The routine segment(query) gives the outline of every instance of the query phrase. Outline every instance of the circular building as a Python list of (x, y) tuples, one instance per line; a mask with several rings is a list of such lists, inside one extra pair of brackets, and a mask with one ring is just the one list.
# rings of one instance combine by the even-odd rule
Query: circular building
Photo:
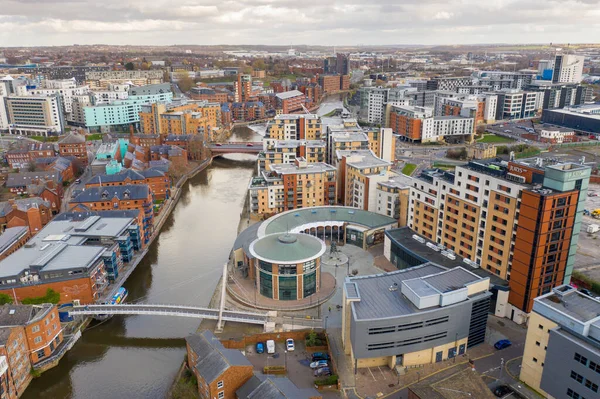
[(326, 244), (318, 238), (306, 234), (294, 233), (276, 233), (261, 237), (250, 243), (247, 255), (249, 276), (256, 280), (256, 288), (261, 295), (268, 298), (278, 300), (299, 300), (307, 297), (319, 291), (321, 277), (320, 272), (320, 257), (326, 252)]

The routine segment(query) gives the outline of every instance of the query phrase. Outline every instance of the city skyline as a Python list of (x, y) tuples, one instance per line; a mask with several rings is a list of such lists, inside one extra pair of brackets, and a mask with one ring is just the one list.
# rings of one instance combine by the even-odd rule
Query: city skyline
[(309, 1), (300, 3), (284, 0), (261, 0), (254, 2), (243, 0), (220, 2), (211, 0), (199, 2), (187, 1), (175, 4), (160, 0), (150, 4), (136, 0), (108, 0), (100, 4), (87, 0), (78, 1), (66, 0), (4, 0), (0, 17), (0, 46), (42, 46), (80, 44), (163, 45), (183, 44), (220, 45), (246, 45), (258, 43), (268, 45), (390, 45), (415, 44), (430, 45), (500, 43), (543, 43), (554, 42), (590, 43), (599, 26), (600, 2), (595, 0), (580, 0), (567, 2), (532, 0), (523, 1), (499, 0), (485, 2), (449, 0), (443, 3), (437, 0), (405, 1), (400, 4), (387, 0), (376, 0), (367, 4), (354, 0), (342, 3)]

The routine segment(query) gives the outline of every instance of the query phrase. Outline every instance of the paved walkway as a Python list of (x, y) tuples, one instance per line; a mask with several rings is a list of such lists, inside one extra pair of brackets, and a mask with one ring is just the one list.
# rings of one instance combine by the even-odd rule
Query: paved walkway
[(336, 280), (330, 273), (322, 272), (320, 290), (316, 294), (304, 299), (292, 301), (284, 301), (267, 298), (257, 292), (254, 280), (247, 279), (242, 277), (238, 274), (229, 278), (227, 289), (229, 294), (242, 303), (247, 306), (259, 309), (264, 309), (282, 311), (288, 311), (303, 310), (314, 307), (321, 303), (325, 302), (334, 292), (336, 288)]

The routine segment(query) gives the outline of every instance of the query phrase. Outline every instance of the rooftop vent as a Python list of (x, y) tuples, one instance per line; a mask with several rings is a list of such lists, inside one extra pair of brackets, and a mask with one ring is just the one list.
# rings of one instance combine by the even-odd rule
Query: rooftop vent
[(297, 237), (288, 233), (281, 235), (278, 237), (278, 241), (285, 244), (291, 244), (296, 242), (297, 241)]
[(397, 283), (393, 283), (389, 288), (389, 291), (394, 292), (392, 291), (397, 291), (398, 289), (398, 285)]

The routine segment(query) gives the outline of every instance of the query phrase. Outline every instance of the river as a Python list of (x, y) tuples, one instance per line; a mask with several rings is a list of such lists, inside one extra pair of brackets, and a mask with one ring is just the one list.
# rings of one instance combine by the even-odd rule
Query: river
[[(256, 156), (231, 154), (214, 160), (212, 165), (185, 184), (179, 203), (164, 225), (159, 236), (151, 246), (148, 253), (124, 286), (129, 290), (128, 300), (149, 303), (171, 303), (207, 306), (222, 272), (222, 266), (228, 257), (235, 238), (248, 184), (256, 164)], [(174, 317), (146, 316), (116, 316), (106, 322), (88, 329), (72, 350), (67, 353), (57, 366), (33, 381), (23, 395), (23, 399), (44, 398), (141, 398), (165, 398), (185, 354), (185, 337), (197, 329), (200, 320)], [(234, 129), (231, 141), (260, 141), (261, 137), (246, 126)]]

